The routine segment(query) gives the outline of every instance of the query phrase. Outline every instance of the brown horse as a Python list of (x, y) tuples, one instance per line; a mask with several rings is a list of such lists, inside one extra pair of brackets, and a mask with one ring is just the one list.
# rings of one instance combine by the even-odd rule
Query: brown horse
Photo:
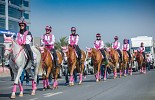
[(87, 48), (88, 55), (87, 55), (89, 59), (90, 57), (92, 61), (94, 66), (94, 71), (96, 79), (96, 81), (97, 83), (100, 79), (100, 67), (102, 63), (102, 55), (100, 51), (101, 50), (98, 50), (94, 48)]
[(111, 63), (115, 66), (113, 67), (114, 75), (114, 79), (117, 78), (117, 67), (119, 67), (120, 73), (120, 77), (122, 72), (121, 73), (122, 66), (121, 68), (122, 64), (120, 61), (118, 52), (112, 48), (109, 48), (109, 52), (108, 50), (109, 55), (110, 59), (109, 57)]
[[(42, 63), (42, 67), (44, 72), (42, 73), (43, 79), (43, 83), (44, 91), (46, 88), (50, 88), (50, 86), (48, 80), (50, 73), (52, 72), (54, 78), (53, 89), (56, 89), (58, 87), (58, 83), (57, 80), (60, 68), (60, 66), (55, 66), (53, 59), (52, 61), (53, 56), (52, 58), (50, 51), (48, 49), (41, 47), (40, 46), (41, 53)], [(56, 51), (58, 58), (58, 64), (61, 65), (62, 61), (62, 57), (60, 53), (61, 52)]]
[(67, 62), (68, 64), (68, 68), (70, 75), (70, 80), (69, 84), (70, 86), (74, 85), (73, 74), (74, 69), (76, 68), (79, 73), (80, 73), (79, 78), (80, 81), (79, 82), (80, 85), (82, 82), (82, 76), (84, 68), (84, 64), (86, 56), (84, 51), (82, 49), (81, 51), (81, 55), (82, 55), (81, 59), (81, 63), (78, 62), (77, 57), (75, 51), (75, 49), (73, 47), (69, 46), (65, 47), (67, 46), (62, 47), (62, 49), (64, 54), (64, 58)]
[[(126, 73), (127, 69), (127, 67), (131, 76), (132, 74), (132, 70), (131, 66), (129, 66), (130, 61), (129, 60), (128, 53), (127, 52), (123, 50), (122, 53), (122, 59), (123, 57), (122, 62), (122, 67), (121, 68), (123, 69), (120, 69), (124, 72), (124, 76), (126, 76), (126, 75), (127, 71)], [(131, 58), (131, 60), (132, 60), (132, 59)]]
[(136, 57), (136, 60), (138, 64), (138, 68), (140, 68), (140, 73), (144, 73), (145, 75), (146, 71), (146, 64), (143, 56), (141, 52), (137, 51), (138, 52), (134, 52), (134, 56)]

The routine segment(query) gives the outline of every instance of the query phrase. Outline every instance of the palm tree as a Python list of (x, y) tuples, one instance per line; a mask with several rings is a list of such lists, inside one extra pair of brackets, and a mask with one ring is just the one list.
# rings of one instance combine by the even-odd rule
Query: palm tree
[(60, 40), (55, 42), (55, 49), (61, 51), (61, 47), (63, 46), (67, 46), (68, 45), (68, 41), (66, 36), (62, 37), (61, 36)]
[(105, 47), (111, 47), (113, 45), (109, 42), (106, 42), (105, 45)]

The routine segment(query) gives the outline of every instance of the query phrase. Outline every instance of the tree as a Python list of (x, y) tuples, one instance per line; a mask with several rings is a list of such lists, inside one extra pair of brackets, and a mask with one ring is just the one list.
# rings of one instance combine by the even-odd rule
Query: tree
[(113, 45), (109, 42), (106, 42), (105, 45), (105, 47), (111, 47)]
[(68, 45), (68, 41), (66, 36), (62, 37), (61, 36), (60, 40), (55, 42), (55, 49), (61, 51), (61, 47), (63, 46), (67, 46)]

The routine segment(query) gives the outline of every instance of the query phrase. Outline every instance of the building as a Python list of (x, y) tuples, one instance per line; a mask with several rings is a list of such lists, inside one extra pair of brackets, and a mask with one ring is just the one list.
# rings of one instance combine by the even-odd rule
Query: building
[(3, 35), (4, 33), (10, 35), (14, 34), (15, 36), (16, 34), (19, 30), (18, 22), (22, 19), (20, 18), (24, 18), (24, 19), (27, 23), (28, 25), (27, 27), (29, 30), (30, 24), (31, 26), (30, 21), (30, 0), (0, 0), (0, 58), (4, 58), (3, 57), (4, 52), (2, 43), (3, 43), (4, 39), (3, 40)]

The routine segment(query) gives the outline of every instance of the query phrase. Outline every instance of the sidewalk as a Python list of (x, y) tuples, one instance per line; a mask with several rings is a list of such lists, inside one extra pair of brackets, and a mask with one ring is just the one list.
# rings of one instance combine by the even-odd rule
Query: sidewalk
[(6, 77), (10, 76), (10, 70), (6, 67), (2, 68), (4, 67), (0, 66), (0, 77)]

